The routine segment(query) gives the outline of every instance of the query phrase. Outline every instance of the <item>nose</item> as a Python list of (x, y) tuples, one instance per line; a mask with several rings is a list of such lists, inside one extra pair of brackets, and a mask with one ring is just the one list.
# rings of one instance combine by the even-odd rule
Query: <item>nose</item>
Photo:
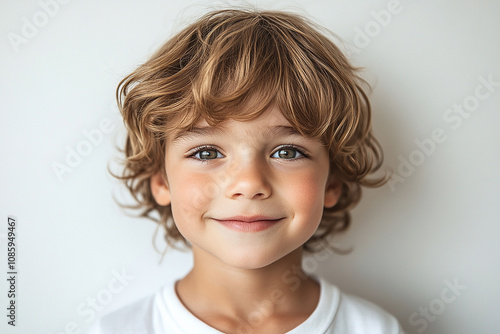
[(251, 159), (243, 161), (237, 163), (233, 163), (233, 166), (229, 172), (230, 177), (230, 181), (226, 188), (226, 196), (232, 199), (266, 199), (272, 194), (271, 185), (269, 181), (269, 172), (266, 167), (265, 163), (256, 159)]

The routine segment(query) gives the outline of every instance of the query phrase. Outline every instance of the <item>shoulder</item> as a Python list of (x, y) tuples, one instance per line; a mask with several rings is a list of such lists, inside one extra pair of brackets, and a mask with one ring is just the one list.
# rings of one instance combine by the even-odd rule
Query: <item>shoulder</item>
[(152, 327), (154, 312), (155, 299), (157, 294), (154, 294), (107, 314), (99, 318), (87, 334), (139, 334), (154, 333)]
[(358, 331), (354, 331), (353, 333), (390, 334), (399, 334), (401, 331), (399, 324), (395, 317), (390, 314), (378, 306), (364, 299), (347, 294), (341, 293), (341, 298), (337, 317), (337, 321), (346, 325), (347, 326), (358, 329)]
[(338, 305), (334, 320), (332, 324), (330, 333), (361, 334), (369, 333), (372, 334), (399, 334), (403, 332), (396, 318), (375, 304), (361, 298), (344, 293), (339, 291), (339, 289), (324, 281), (322, 283), (327, 291), (338, 295)]

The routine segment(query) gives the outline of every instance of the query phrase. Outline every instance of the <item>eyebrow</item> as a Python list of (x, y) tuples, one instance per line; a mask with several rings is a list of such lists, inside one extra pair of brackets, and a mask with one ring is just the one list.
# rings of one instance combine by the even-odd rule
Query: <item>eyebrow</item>
[[(206, 126), (202, 127), (195, 127), (185, 131), (182, 131), (176, 134), (171, 143), (173, 143), (191, 138), (198, 136), (208, 136), (222, 133), (224, 130), (224, 128), (211, 126)], [(299, 136), (303, 137), (303, 135), (296, 129), (294, 127), (282, 125), (278, 125), (276, 126), (268, 127), (263, 131), (262, 135), (269, 135), (269, 134), (281, 136)]]

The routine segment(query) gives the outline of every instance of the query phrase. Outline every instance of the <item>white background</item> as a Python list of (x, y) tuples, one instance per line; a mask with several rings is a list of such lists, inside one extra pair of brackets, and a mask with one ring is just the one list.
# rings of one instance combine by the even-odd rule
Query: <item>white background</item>
[[(309, 267), (347, 292), (351, 292), (375, 302), (396, 315), (409, 334), (425, 329), (421, 319), (417, 326), (408, 320), (422, 306), (438, 312), (423, 333), (484, 334), (500, 333), (498, 311), (500, 272), (500, 189), (499, 164), (500, 86), (478, 91), (489, 96), (482, 101), (473, 98), (482, 77), (500, 83), (500, 1), (401, 0), (395, 14), (381, 26), (372, 14), (388, 8), (390, 0), (303, 1), (257, 1), (259, 8), (290, 9), (310, 15), (344, 39), (346, 49), (359, 49), (350, 55), (355, 64), (365, 67), (364, 76), (375, 86), (371, 95), (374, 129), (385, 150), (385, 164), (399, 174), (403, 159), (419, 165), (405, 172), (404, 182), (365, 192), (361, 204), (355, 209), (353, 227), (336, 242), (355, 248), (350, 255), (333, 255), (323, 262), (309, 262)], [(161, 265), (152, 245), (153, 222), (125, 216), (111, 197), (125, 198), (123, 189), (106, 173), (107, 162), (118, 155), (113, 145), (123, 139), (122, 125), (114, 105), (114, 90), (120, 79), (135, 68), (180, 27), (211, 7), (200, 1), (84, 1), (74, 0), (50, 9), (52, 16), (46, 15), (40, 3), (34, 0), (0, 1), (1, 112), (0, 132), (1, 182), (0, 215), (0, 277), (1, 333), (80, 333), (90, 326), (89, 300), (100, 296), (104, 313), (157, 290), (166, 280), (182, 276), (192, 265), (189, 253), (169, 251)], [(8, 215), (18, 218), (18, 293), (17, 328), (7, 327), (6, 236)], [(91, 146), (91, 152), (58, 179), (52, 164), (66, 164), (67, 155), (87, 140), (83, 132), (98, 129), (104, 120), (114, 129)], [(132, 277), (118, 294), (105, 291), (118, 271)], [(470, 116), (447, 121), (448, 108), (469, 102)], [(447, 281), (463, 286), (451, 303), (440, 302)], [(428, 145), (424, 154), (415, 141), (428, 141), (434, 131), (441, 131), (444, 142)], [(23, 36), (23, 26), (37, 21), (40, 27), (24, 31), (29, 37), (16, 47), (9, 39)], [(364, 39), (358, 33), (367, 29), (370, 35)]]

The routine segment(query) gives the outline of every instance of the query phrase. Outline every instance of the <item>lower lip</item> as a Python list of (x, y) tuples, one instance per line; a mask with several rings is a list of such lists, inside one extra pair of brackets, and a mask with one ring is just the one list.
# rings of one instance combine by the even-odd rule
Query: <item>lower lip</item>
[(247, 222), (234, 220), (215, 220), (220, 224), (230, 229), (241, 232), (256, 232), (265, 230), (270, 228), (276, 225), (281, 219), (276, 220), (267, 220)]

